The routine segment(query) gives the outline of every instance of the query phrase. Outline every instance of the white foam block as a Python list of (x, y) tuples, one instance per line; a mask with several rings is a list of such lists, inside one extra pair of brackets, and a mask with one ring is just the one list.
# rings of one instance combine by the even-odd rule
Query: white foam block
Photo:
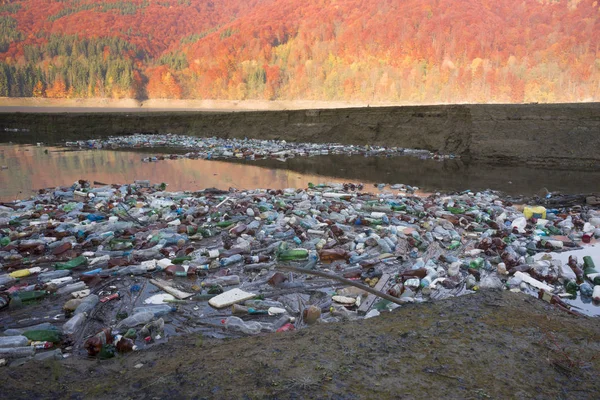
[(230, 306), (237, 303), (254, 298), (257, 294), (246, 292), (238, 288), (235, 288), (214, 297), (209, 300), (209, 304), (213, 307), (218, 309)]

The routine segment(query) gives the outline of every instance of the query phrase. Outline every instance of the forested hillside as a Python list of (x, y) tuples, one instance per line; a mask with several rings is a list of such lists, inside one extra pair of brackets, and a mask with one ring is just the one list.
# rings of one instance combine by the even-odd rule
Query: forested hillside
[(130, 0), (20, 0), (14, 1), (0, 0), (0, 96), (70, 98), (84, 97), (303, 100), (341, 100), (367, 102), (432, 103), (441, 102), (557, 102), (600, 101), (600, 8), (597, 1), (589, 0)]

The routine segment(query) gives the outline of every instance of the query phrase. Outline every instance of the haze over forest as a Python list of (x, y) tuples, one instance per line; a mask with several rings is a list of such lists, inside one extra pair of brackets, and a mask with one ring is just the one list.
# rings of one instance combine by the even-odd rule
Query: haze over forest
[(331, 100), (336, 101), (417, 103), (460, 103), (579, 102), (600, 100), (600, 6), (596, 0), (133, 0), (129, 1), (65, 0), (0, 0), (0, 97), (183, 99)]

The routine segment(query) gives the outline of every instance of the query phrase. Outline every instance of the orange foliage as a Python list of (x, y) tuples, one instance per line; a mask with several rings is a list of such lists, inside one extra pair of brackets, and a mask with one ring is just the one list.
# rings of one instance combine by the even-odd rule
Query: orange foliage
[(182, 96), (182, 90), (172, 73), (169, 71), (167, 67), (162, 66), (154, 69), (149, 74), (149, 82), (147, 88), (149, 97), (154, 98), (165, 98), (180, 99)]
[(54, 82), (51, 87), (49, 87), (46, 91), (46, 96), (50, 98), (66, 98), (68, 93), (66, 88), (66, 84), (62, 78), (57, 78)]
[[(48, 39), (37, 33), (77, 34), (81, 37), (115, 36), (134, 44), (142, 54), (128, 54), (129, 59), (137, 58), (130, 88), (114, 88), (101, 81), (87, 90), (91, 96), (142, 96), (170, 98), (193, 97), (203, 98), (324, 99), (414, 102), (500, 102), (600, 100), (600, 10), (596, 0), (567, 1), (509, 0), (197, 0), (128, 1), (143, 8), (130, 15), (116, 10), (101, 11), (100, 6), (114, 1), (81, 0), (77, 2), (46, 0), (21, 0), (22, 6), (14, 16), (25, 40), (12, 43), (6, 53), (0, 53), (0, 61), (21, 62), (25, 45), (41, 45)], [(56, 97), (69, 95), (59, 82), (53, 82), (45, 94)], [(185, 65), (168, 64), (161, 56), (182, 55)], [(49, 18), (70, 7), (82, 7), (80, 11), (57, 18)], [(51, 66), (40, 63), (47, 71)]]

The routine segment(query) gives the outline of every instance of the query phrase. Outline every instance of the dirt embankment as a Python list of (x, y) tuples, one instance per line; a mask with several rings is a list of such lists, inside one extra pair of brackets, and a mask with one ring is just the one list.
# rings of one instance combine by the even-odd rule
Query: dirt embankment
[(34, 363), (2, 369), (2, 398), (9, 399), (52, 398), (134, 398), (202, 398), (235, 399), (249, 398), (420, 399), (442, 398), (447, 399), (596, 399), (600, 397), (600, 388), (597, 383), (600, 365), (600, 329), (597, 319), (571, 316), (541, 301), (522, 294), (490, 291), (432, 303), (407, 305), (375, 319), (316, 326), (300, 331), (221, 341), (195, 336), (180, 337), (149, 350), (105, 361), (71, 358), (61, 362)]
[(26, 142), (43, 141), (47, 143), (67, 140), (133, 133), (176, 133), (203, 136), (274, 139), (315, 142), (338, 142), (346, 144), (372, 144), (418, 148), (463, 155), (463, 159), (510, 164), (531, 164), (579, 168), (600, 168), (600, 103), (573, 104), (479, 105), (448, 105), (265, 111), (227, 112), (176, 112), (66, 113), (0, 113), (0, 139)]

